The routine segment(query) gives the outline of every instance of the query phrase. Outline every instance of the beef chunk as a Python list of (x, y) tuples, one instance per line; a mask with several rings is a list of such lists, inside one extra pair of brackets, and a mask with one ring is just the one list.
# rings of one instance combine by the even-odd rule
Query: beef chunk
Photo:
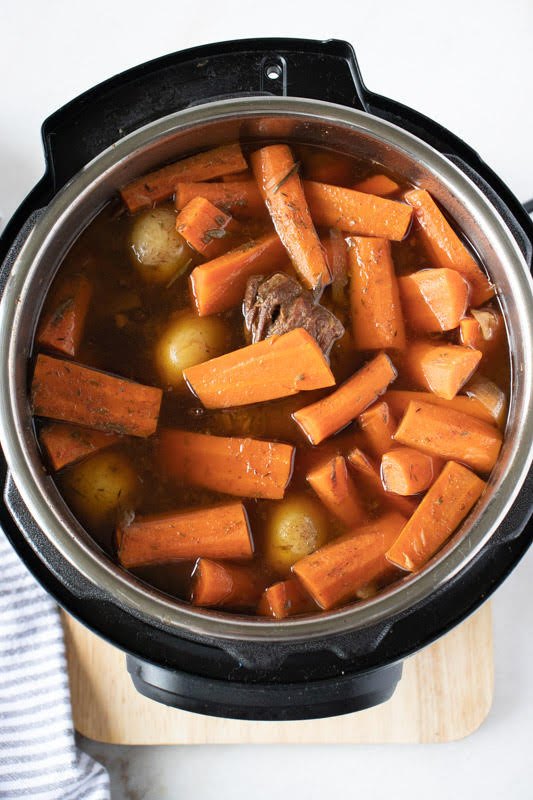
[(328, 310), (316, 302), (311, 292), (304, 289), (297, 280), (282, 273), (277, 273), (270, 276), (252, 276), (248, 281), (244, 301), (243, 311), (247, 330), (251, 333), (253, 343), (260, 341), (274, 335), (281, 335), (300, 326), (315, 338), (325, 355), (328, 355), (334, 342), (344, 334), (344, 328), (340, 321)]

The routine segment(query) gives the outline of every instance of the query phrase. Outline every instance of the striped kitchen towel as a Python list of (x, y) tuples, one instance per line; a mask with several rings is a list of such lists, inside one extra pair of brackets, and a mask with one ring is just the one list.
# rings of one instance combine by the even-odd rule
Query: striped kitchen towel
[(54, 602), (37, 583), (17, 556), (4, 534), (0, 530), (0, 799), (9, 800), (20, 798), (37, 798), (41, 800), (109, 800), (109, 777), (103, 767), (77, 748), (75, 743), (62, 627), (57, 607)]

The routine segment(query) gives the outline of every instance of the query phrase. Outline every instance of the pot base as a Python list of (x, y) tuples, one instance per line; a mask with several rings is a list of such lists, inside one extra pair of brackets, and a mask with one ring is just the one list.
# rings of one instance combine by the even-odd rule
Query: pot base
[(370, 671), (323, 680), (289, 684), (266, 684), (237, 682), (228, 680), (215, 680), (175, 670), (169, 670), (128, 655), (127, 666), (135, 688), (143, 695), (165, 705), (200, 714), (242, 720), (282, 721), (323, 718), (356, 712), (384, 703), (392, 697), (402, 674), (402, 662)]

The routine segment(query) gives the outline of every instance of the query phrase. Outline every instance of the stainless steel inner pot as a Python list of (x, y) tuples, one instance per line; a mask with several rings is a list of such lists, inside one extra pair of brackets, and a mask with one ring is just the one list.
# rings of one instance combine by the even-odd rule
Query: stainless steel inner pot
[[(507, 513), (526, 476), (532, 457), (533, 405), (532, 400), (533, 325), (533, 286), (528, 267), (508, 227), (484, 195), (457, 167), (431, 147), (400, 128), (363, 112), (323, 102), (283, 97), (256, 97), (214, 102), (177, 112), (132, 133), (94, 159), (55, 197), (31, 233), (14, 264), (0, 308), (0, 372), (3, 390), (0, 397), (0, 437), (12, 477), (32, 517), (62, 555), (93, 583), (104, 587), (133, 612), (180, 631), (241, 640), (299, 640), (353, 630), (384, 620), (425, 598), (459, 571), (485, 545)], [(466, 234), (495, 282), (507, 322), (512, 364), (512, 391), (505, 443), (485, 496), (467, 522), (424, 570), (382, 591), (378, 596), (348, 608), (311, 617), (272, 622), (192, 608), (152, 589), (114, 564), (97, 546), (68, 510), (50, 477), (44, 472), (34, 433), (28, 400), (27, 371), (35, 327), (46, 292), (64, 255), (80, 233), (123, 184), (154, 167), (200, 149), (241, 138), (248, 141), (278, 138), (323, 145), (381, 163), (432, 193)]]

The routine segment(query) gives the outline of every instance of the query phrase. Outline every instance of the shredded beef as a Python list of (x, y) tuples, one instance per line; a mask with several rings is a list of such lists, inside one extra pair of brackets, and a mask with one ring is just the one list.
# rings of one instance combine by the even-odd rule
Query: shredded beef
[(307, 291), (293, 278), (282, 273), (277, 273), (266, 277), (261, 275), (253, 276), (248, 280), (243, 309), (246, 327), (251, 334), (254, 343), (274, 335), (281, 335), (300, 326), (315, 338), (325, 355), (328, 355), (334, 342), (344, 334), (344, 328), (340, 321), (327, 309), (315, 301), (311, 292)]

